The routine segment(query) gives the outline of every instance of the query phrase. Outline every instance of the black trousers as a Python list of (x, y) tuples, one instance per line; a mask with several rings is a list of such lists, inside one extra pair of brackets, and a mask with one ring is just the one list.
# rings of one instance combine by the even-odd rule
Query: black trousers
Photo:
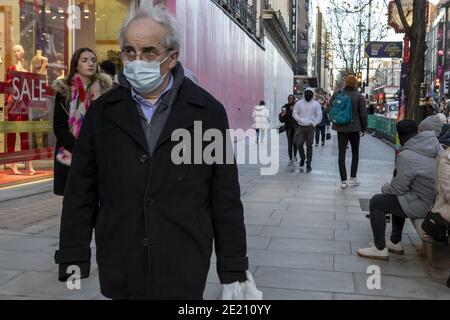
[(295, 133), (296, 129), (294, 128), (287, 128), (285, 132), (286, 132), (288, 144), (288, 149), (289, 159), (292, 160), (294, 155), (295, 158), (297, 155), (297, 147), (295, 143)]
[(385, 249), (386, 214), (392, 214), (392, 228), (390, 240), (395, 244), (401, 241), (403, 228), (404, 226), (406, 216), (398, 200), (397, 196), (386, 194), (376, 194), (370, 201), (370, 222), (374, 238), (374, 242), (377, 249), (381, 250)]
[(323, 144), (325, 141), (326, 126), (316, 126), (315, 130), (315, 141), (317, 146), (319, 143), (320, 135), (321, 133), (321, 140)]
[(255, 129), (256, 133), (256, 142), (259, 143), (259, 142), (263, 143), (266, 130), (265, 129), (261, 129), (257, 128)]
[(341, 181), (347, 180), (346, 161), (345, 163), (346, 155), (346, 149), (349, 141), (351, 145), (352, 155), (351, 174), (351, 178), (356, 178), (358, 169), (359, 159), (359, 154), (360, 136), (359, 132), (351, 132), (347, 133), (343, 132), (338, 132), (338, 138), (339, 160), (339, 169), (340, 173)]
[(306, 141), (307, 152), (306, 150), (306, 161), (308, 166), (310, 166), (312, 161), (313, 153), (313, 147), (314, 135), (315, 131), (314, 126), (310, 125), (312, 126), (300, 126), (297, 128), (296, 135), (296, 141), (297, 147), (299, 151), (301, 160), (305, 160), (305, 156), (304, 145)]

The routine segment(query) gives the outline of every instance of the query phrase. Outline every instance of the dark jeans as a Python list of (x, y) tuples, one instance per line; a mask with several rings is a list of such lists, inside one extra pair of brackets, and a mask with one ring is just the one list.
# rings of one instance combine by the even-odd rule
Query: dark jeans
[(350, 142), (352, 151), (351, 178), (356, 178), (357, 174), (359, 159), (359, 154), (360, 136), (359, 132), (352, 132), (348, 133), (342, 132), (338, 132), (338, 138), (339, 160), (339, 169), (340, 173), (341, 181), (347, 180), (346, 161), (345, 163), (346, 155), (346, 149), (348, 142)]
[(266, 130), (265, 129), (261, 129), (257, 128), (255, 129), (256, 133), (256, 142), (259, 143), (259, 142), (263, 143)]
[(295, 143), (295, 137), (296, 129), (294, 128), (288, 128), (287, 127), (286, 132), (288, 143), (288, 149), (289, 159), (292, 160), (292, 156), (296, 157), (297, 155), (297, 147)]
[(305, 154), (304, 147), (303, 147), (306, 141), (307, 151), (307, 156), (306, 154), (307, 161), (307, 165), (310, 166), (312, 161), (313, 151), (313, 145), (315, 130), (314, 126), (310, 125), (312, 126), (300, 126), (297, 128), (296, 135), (296, 141), (297, 147), (299, 151), (301, 160), (305, 160)]
[(401, 241), (403, 228), (406, 216), (398, 200), (397, 196), (385, 194), (376, 194), (370, 201), (370, 219), (375, 245), (379, 250), (383, 250), (385, 247), (386, 215), (388, 213), (392, 214), (392, 228), (390, 240), (395, 244)]
[(315, 141), (317, 146), (319, 143), (319, 136), (321, 133), (321, 140), (323, 144), (325, 141), (326, 126), (316, 126), (315, 130)]

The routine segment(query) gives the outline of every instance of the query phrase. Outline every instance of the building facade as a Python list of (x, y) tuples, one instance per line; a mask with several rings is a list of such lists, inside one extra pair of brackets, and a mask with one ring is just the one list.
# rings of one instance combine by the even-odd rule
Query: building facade
[[(0, 189), (25, 183), (52, 178), (55, 140), (52, 127), (52, 120), (54, 105), (54, 93), (49, 87), (55, 79), (67, 77), (71, 57), (74, 51), (81, 47), (90, 47), (97, 52), (99, 62), (108, 59), (114, 61), (120, 70), (118, 31), (128, 13), (143, 4), (165, 4), (183, 25), (183, 35), (180, 61), (195, 74), (200, 84), (225, 105), (231, 128), (251, 129), (253, 107), (261, 100), (265, 100), (271, 112), (272, 126), (276, 126), (278, 111), (292, 92), (293, 68), (296, 61), (295, 42), (297, 33), (295, 29), (298, 12), (295, 0), (275, 1), (259, 0), (86, 0), (3, 0), (0, 4)], [(21, 174), (13, 174), (11, 164), (17, 164)], [(14, 54), (19, 45), (23, 50), (23, 56)], [(28, 170), (31, 164), (36, 172)]]

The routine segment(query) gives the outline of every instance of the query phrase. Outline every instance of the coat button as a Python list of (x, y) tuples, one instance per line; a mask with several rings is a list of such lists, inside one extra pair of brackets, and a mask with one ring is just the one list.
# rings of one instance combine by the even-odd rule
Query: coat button
[(140, 158), (140, 162), (142, 163), (146, 163), (148, 160), (148, 155), (146, 154), (142, 154)]
[(142, 245), (146, 247), (147, 246), (149, 245), (149, 242), (147, 238), (144, 238), (142, 242)]
[(152, 198), (147, 198), (146, 200), (146, 204), (150, 206), (154, 204), (154, 199)]

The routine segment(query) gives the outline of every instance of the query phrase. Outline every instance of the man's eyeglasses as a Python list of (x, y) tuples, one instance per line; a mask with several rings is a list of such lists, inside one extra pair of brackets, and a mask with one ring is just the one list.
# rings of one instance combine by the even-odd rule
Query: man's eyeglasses
[(156, 61), (159, 56), (168, 51), (170, 51), (171, 50), (167, 49), (159, 53), (154, 49), (146, 49), (144, 48), (142, 52), (139, 54), (136, 53), (133, 48), (123, 48), (121, 52), (121, 56), (122, 60), (126, 61), (131, 62), (137, 59), (138, 55), (142, 61), (149, 62)]

